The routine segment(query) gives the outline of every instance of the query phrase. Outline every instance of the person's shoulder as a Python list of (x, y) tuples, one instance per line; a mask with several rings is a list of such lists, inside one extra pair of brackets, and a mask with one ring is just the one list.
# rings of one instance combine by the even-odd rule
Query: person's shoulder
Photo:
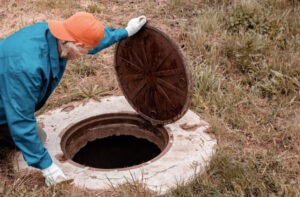
[(38, 55), (39, 51), (41, 51), (41, 50), (45, 52), (48, 50), (46, 34), (48, 30), (48, 24), (45, 22), (39, 22), (41, 23), (36, 23), (32, 25), (25, 27), (8, 37), (3, 40), (0, 47), (0, 51), (5, 48), (6, 57), (7, 56), (18, 54), (30, 53), (31, 55), (36, 54)]
[(20, 30), (28, 28), (31, 29), (29, 28), (44, 29), (48, 29), (48, 23), (46, 22), (37, 22), (31, 25), (26, 26), (21, 29)]
[(16, 32), (5, 38), (1, 43), (6, 47), (13, 46), (13, 47), (17, 46), (22, 47), (20, 46), (25, 45), (28, 47), (36, 45), (41, 44), (44, 42), (42, 41), (46, 42), (46, 33), (48, 29), (48, 24), (44, 22), (39, 22), (41, 23), (36, 23), (32, 25), (22, 28)]
[[(0, 46), (0, 59), (2, 56), (2, 61), (12, 62), (12, 65), (10, 65), (10, 69), (16, 70), (23, 72), (31, 72), (37, 69), (41, 69), (39, 68), (47, 62), (48, 58), (47, 53), (48, 55), (48, 45), (47, 43), (46, 32), (48, 28), (48, 24), (44, 22), (36, 23), (30, 26), (25, 27), (11, 36), (6, 38)], [(19, 65), (16, 67), (15, 69), (15, 65)]]
[(46, 22), (36, 22), (38, 23), (34, 23), (34, 24), (27, 27), (32, 28), (39, 30), (44, 31), (46, 31), (48, 28), (48, 23)]
[(18, 36), (22, 36), (22, 35), (27, 37), (34, 36), (43, 36), (44, 34), (48, 29), (48, 23), (44, 22), (37, 22), (39, 23), (35, 23), (31, 25), (25, 27), (21, 29), (17, 32), (15, 33), (17, 34), (21, 34)]

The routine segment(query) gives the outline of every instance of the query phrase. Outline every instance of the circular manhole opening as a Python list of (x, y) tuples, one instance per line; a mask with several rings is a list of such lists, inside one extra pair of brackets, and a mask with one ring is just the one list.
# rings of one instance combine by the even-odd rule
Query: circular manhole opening
[(77, 165), (90, 167), (100, 169), (114, 169), (133, 168), (143, 164), (151, 160), (159, 158), (167, 149), (169, 142), (169, 136), (167, 131), (162, 127), (154, 126), (146, 120), (135, 114), (115, 113), (117, 114), (108, 114), (96, 116), (83, 120), (72, 125), (63, 132), (61, 140), (61, 147), (65, 158), (70, 160)]

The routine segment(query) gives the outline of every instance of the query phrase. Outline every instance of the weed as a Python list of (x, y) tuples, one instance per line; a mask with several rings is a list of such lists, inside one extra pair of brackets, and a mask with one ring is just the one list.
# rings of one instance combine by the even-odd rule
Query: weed
[(182, 16), (186, 17), (191, 16), (196, 16), (197, 14), (197, 9), (200, 5), (198, 1), (192, 0), (168, 0), (168, 7), (171, 13), (177, 13)]
[(253, 33), (247, 33), (236, 36), (234, 36), (228, 39), (225, 44), (225, 53), (228, 59), (234, 67), (236, 67), (240, 72), (245, 73), (255, 73), (261, 70), (262, 64), (270, 49), (270, 44), (268, 39), (264, 36)]
[(72, 75), (76, 75), (77, 77), (82, 78), (86, 77), (95, 76), (97, 68), (97, 65), (95, 65), (92, 58), (86, 57), (81, 57), (80, 59), (75, 61), (70, 67), (69, 73)]
[(41, 9), (61, 10), (63, 14), (63, 17), (66, 18), (74, 14), (74, 10), (76, 9), (80, 9), (81, 7), (78, 1), (79, 0), (49, 0), (45, 1), (41, 0), (38, 0), (37, 3), (38, 7)]
[(275, 35), (279, 32), (279, 27), (278, 22), (274, 20), (270, 20), (265, 14), (261, 14), (258, 10), (246, 10), (248, 9), (242, 7), (238, 7), (238, 8), (233, 9), (227, 17), (227, 28), (230, 32), (237, 33), (251, 31), (253, 31), (260, 34), (270, 34)]
[(222, 17), (222, 13), (216, 13), (214, 9), (207, 9), (209, 10), (201, 11), (197, 11), (198, 15), (193, 25), (193, 27), (191, 30), (190, 24), (187, 24), (187, 27), (185, 27), (187, 31), (186, 45), (187, 45), (193, 49), (193, 51), (197, 52), (208, 53), (215, 47), (215, 38), (218, 34), (220, 30), (220, 18)]
[(205, 111), (208, 107), (213, 95), (220, 94), (222, 82), (225, 80), (223, 76), (217, 73), (218, 66), (212, 67), (211, 67), (205, 63), (203, 63), (199, 65), (193, 65), (193, 69), (192, 71), (193, 75), (194, 87), (193, 86), (194, 93), (192, 102), (192, 106), (194, 106), (197, 111), (201, 112)]
[(205, 100), (209, 96), (208, 94), (220, 91), (221, 89), (221, 85), (225, 79), (222, 75), (217, 72), (218, 68), (218, 65), (213, 67), (208, 65), (204, 63), (201, 63), (203, 64), (193, 66), (193, 72), (194, 89), (194, 93), (201, 95)]
[(150, 197), (155, 196), (155, 192), (151, 191), (148, 189), (146, 184), (144, 183), (145, 181), (143, 177), (139, 180), (131, 173), (130, 174), (131, 178), (125, 178), (125, 182), (117, 187), (113, 185), (109, 179), (108, 180), (110, 184), (111, 187), (116, 194), (118, 194), (118, 196), (139, 196)]
[(261, 81), (256, 84), (256, 87), (260, 88), (262, 92), (263, 96), (271, 97), (274, 95), (283, 94), (288, 95), (293, 93), (294, 94), (299, 96), (300, 87), (300, 83), (298, 79), (295, 77), (290, 77), (279, 72), (272, 70), (269, 78), (265, 78)]
[(72, 97), (80, 100), (84, 99), (88, 99), (92, 98), (96, 99), (102, 96), (108, 96), (113, 94), (108, 90), (103, 89), (98, 86), (99, 85), (94, 84), (86, 83), (88, 84), (81, 85), (73, 92)]
[(87, 12), (92, 13), (101, 13), (101, 9), (95, 4), (91, 5), (89, 5), (86, 10)]
[[(223, 150), (216, 154), (212, 159), (209, 166), (206, 171), (206, 173), (201, 176), (195, 176), (191, 182), (184, 185), (179, 186), (166, 196), (265, 196), (267, 195), (280, 196), (284, 194), (287, 196), (292, 196), (298, 193), (295, 189), (299, 186), (293, 185), (289, 186), (290, 190), (281, 178), (281, 174), (273, 173), (274, 174), (268, 172), (270, 169), (281, 168), (281, 161), (287, 157), (283, 155), (277, 156), (273, 156), (267, 151), (260, 153), (248, 155), (242, 159), (234, 158), (234, 156), (228, 154)], [(290, 171), (286, 168), (287, 173)]]

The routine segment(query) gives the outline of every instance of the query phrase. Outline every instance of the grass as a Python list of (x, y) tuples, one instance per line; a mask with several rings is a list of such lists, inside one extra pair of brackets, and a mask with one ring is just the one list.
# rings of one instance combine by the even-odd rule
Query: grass
[[(227, 149), (221, 150), (213, 157), (211, 162), (204, 175), (197, 177), (192, 181), (183, 185), (180, 185), (166, 196), (266, 196), (267, 193), (270, 196), (296, 196), (300, 194), (297, 191), (297, 185), (295, 181), (293, 181), (293, 176), (289, 177), (288, 184), (281, 174), (274, 174), (273, 170), (282, 168), (282, 161), (289, 157), (284, 155), (273, 156), (271, 152), (265, 151), (261, 152), (263, 153), (249, 154), (245, 158), (235, 157), (231, 154), (228, 153), (234, 150)], [(277, 192), (280, 187), (281, 192)]]
[[(192, 105), (195, 110), (206, 115), (217, 137), (219, 144), (219, 149), (207, 169), (205, 174), (196, 176), (188, 183), (179, 185), (165, 196), (300, 196), (299, 180), (300, 165), (299, 154), (299, 127), (294, 124), (293, 119), (299, 112), (300, 91), (299, 86), (299, 66), (298, 51), (293, 49), (298, 48), (297, 40), (300, 32), (293, 27), (299, 25), (293, 18), (299, 18), (299, 5), (295, 3), (278, 1), (270, 9), (263, 6), (271, 2), (245, 1), (235, 1), (232, 5), (221, 3), (209, 4), (205, 10), (197, 9), (198, 14), (192, 23), (185, 27), (186, 36), (184, 40), (185, 48), (193, 67), (194, 93)], [(178, 11), (178, 17), (185, 17), (182, 12)], [(298, 59), (296, 65), (294, 58)]]
[(95, 4), (91, 5), (89, 5), (86, 10), (87, 12), (92, 13), (101, 13), (101, 9)]
[[(67, 9), (67, 13), (72, 13), (81, 8), (97, 15), (115, 26), (126, 25), (135, 10), (137, 15), (146, 14), (153, 24), (169, 34), (181, 47), (193, 74), (194, 89), (191, 108), (203, 116), (209, 122), (218, 141), (218, 149), (203, 174), (197, 174), (185, 183), (180, 183), (163, 197), (196, 196), (300, 196), (300, 137), (299, 133), (300, 105), (300, 2), (296, 0), (230, 0), (226, 1), (214, 0), (171, 0), (160, 2), (135, 1), (127, 7), (118, 1), (91, 1), (86, 5), (82, 5), (76, 0), (60, 3), (64, 1), (36, 1), (37, 8), (51, 2), (55, 11)], [(85, 101), (90, 98), (99, 99), (104, 96), (121, 94), (113, 70), (113, 49), (109, 49), (96, 56), (86, 57), (69, 63), (64, 77), (45, 107), (39, 113), (55, 108), (73, 101)], [(30, 177), (14, 172), (9, 163), (9, 157), (1, 155), (0, 195), (23, 196), (93, 196), (101, 194), (79, 189), (69, 185), (53, 188), (42, 187), (43, 179), (40, 174), (34, 174), (38, 181), (29, 184)], [(148, 191), (142, 183), (130, 180), (125, 184), (118, 187), (113, 187), (111, 191), (102, 192), (102, 196), (155, 196), (153, 192)], [(23, 5), (20, 1), (16, 1), (16, 9)], [(105, 5), (114, 9), (104, 10)], [(6, 6), (13, 5), (7, 2)], [(61, 13), (61, 18), (66, 14)]]
[(60, 13), (64, 19), (72, 15), (78, 11), (83, 11), (79, 1), (77, 0), (49, 0), (45, 1), (41, 0), (37, 0), (36, 2), (37, 6), (38, 7), (36, 8), (41, 10), (38, 12), (43, 12), (43, 10), (49, 10), (53, 11), (60, 12)]

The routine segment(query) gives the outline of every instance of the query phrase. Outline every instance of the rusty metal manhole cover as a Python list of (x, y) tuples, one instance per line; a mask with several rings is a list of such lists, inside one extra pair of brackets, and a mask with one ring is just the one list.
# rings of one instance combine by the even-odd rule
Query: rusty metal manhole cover
[(120, 86), (124, 95), (133, 108), (142, 116), (153, 123), (158, 124), (164, 124), (173, 122), (182, 117), (189, 107), (191, 94), (191, 74), (189, 69), (178, 46), (166, 34), (151, 26), (145, 25), (137, 34), (122, 41), (116, 46), (115, 63), (115, 68)]

